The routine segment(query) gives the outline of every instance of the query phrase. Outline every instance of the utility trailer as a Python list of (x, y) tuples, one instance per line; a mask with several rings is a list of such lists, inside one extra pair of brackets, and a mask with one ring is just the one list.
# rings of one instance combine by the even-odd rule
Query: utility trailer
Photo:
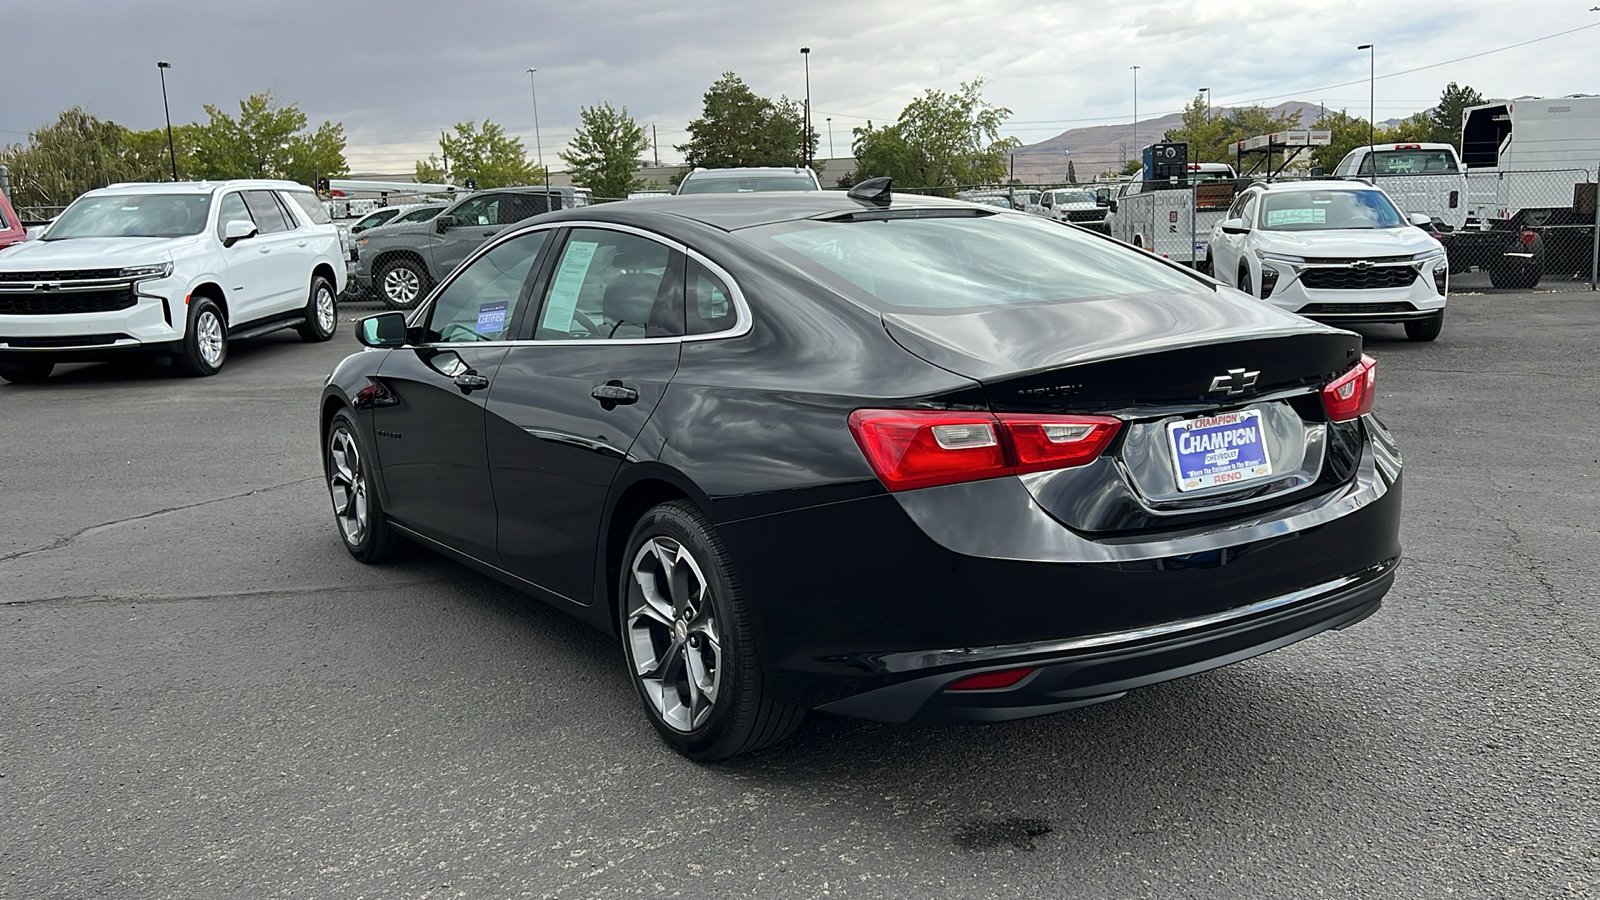
[(1119, 185), (1117, 198), (1107, 200), (1106, 226), (1112, 237), (1172, 260), (1203, 269), (1206, 261), (1209, 237), (1214, 224), (1220, 222), (1232, 202), (1236, 187), (1235, 170), (1225, 163), (1190, 163), (1187, 158), (1187, 144), (1179, 142), (1160, 142), (1144, 149), (1144, 166), (1132, 181)]

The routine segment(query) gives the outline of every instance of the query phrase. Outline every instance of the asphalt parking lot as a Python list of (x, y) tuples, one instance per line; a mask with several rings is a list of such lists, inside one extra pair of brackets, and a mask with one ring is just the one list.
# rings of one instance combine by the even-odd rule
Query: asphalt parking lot
[(794, 739), (759, 754), (708, 767), (684, 761), (657, 740), (626, 680), (616, 642), (494, 582), (429, 554), (375, 569), (350, 560), (336, 537), (320, 475), (313, 402), (331, 365), (355, 346), (349, 319), (376, 307), (347, 306), (334, 342), (305, 346), (290, 331), (236, 346), (222, 375), (194, 381), (146, 364), (65, 367), (45, 385), (0, 387), (0, 898), (555, 897), (1594, 897), (1600, 894), (1600, 412), (1600, 294), (1572, 291), (1459, 295), (1437, 344), (1408, 344), (1397, 326), (1363, 329), (1380, 364), (1378, 412), (1401, 439), (1406, 461), (1405, 566), (1382, 611), (1365, 622), (1244, 663), (1053, 717), (987, 727), (900, 729), (815, 713)]

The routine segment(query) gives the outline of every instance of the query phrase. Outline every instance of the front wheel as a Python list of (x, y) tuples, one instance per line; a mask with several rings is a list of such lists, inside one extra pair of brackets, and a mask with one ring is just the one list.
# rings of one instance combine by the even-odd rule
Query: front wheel
[(792, 734), (804, 718), (805, 708), (773, 700), (767, 693), (757, 658), (748, 608), (732, 573), (731, 561), (705, 516), (686, 500), (654, 506), (635, 526), (619, 571), (618, 603), (626, 663), (648, 718), (665, 741), (685, 757), (705, 761), (723, 759), (776, 743)]
[(174, 361), (180, 370), (189, 375), (202, 377), (216, 374), (225, 364), (227, 353), (227, 340), (226, 327), (222, 313), (214, 301), (203, 297), (193, 297), (190, 302), (187, 328), (181, 346), (181, 352), (175, 356)]
[(305, 342), (325, 342), (334, 336), (337, 326), (337, 316), (336, 297), (333, 286), (325, 277), (319, 275), (312, 278), (310, 292), (304, 312), (305, 321), (295, 329)]
[(1442, 309), (1435, 314), (1424, 319), (1404, 323), (1405, 331), (1408, 339), (1415, 342), (1430, 342), (1436, 339), (1442, 330), (1445, 313)]
[(12, 383), (23, 384), (41, 383), (47, 379), (53, 370), (55, 364), (46, 362), (42, 363), (25, 362), (27, 363), (0, 363), (0, 378)]
[(1237, 278), (1237, 289), (1243, 292), (1254, 296), (1254, 292), (1251, 274), (1248, 266), (1241, 266)]
[(431, 278), (420, 262), (406, 257), (398, 257), (384, 262), (375, 273), (374, 286), (379, 299), (390, 309), (408, 310), (414, 308), (431, 286)]
[(390, 528), (371, 480), (369, 456), (364, 450), (353, 419), (348, 410), (340, 410), (334, 417), (329, 427), (324, 456), (325, 470), (337, 526), (346, 549), (354, 558), (367, 563), (377, 563), (394, 556), (402, 539)]
[(1537, 287), (1542, 274), (1539, 268), (1532, 264), (1510, 265), (1492, 265), (1489, 269), (1491, 283), (1496, 289), (1527, 290)]

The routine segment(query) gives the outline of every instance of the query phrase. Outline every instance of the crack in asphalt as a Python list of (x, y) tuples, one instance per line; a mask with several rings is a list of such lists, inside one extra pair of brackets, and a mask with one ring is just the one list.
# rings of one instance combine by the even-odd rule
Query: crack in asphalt
[(236, 591), (189, 594), (110, 595), (102, 594), (67, 595), (0, 602), (0, 608), (55, 604), (74, 605), (97, 603), (170, 603), (215, 600), (235, 600), (284, 596), (302, 596), (316, 594), (362, 594), (394, 589), (402, 589), (447, 583), (445, 579), (425, 579), (413, 581), (344, 587), (334, 586), (321, 586), (298, 588), (275, 588), (247, 591)]
[(304, 478), (238, 493), (194, 502), (143, 513), (85, 527), (58, 539), (47, 545), (0, 555), (0, 563), (5, 563), (29, 556), (61, 549), (96, 531), (132, 522), (196, 508), (216, 503), (239, 499), (284, 488), (320, 480), (320, 475)]
[(1541, 565), (1542, 561), (1531, 552), (1517, 527), (1508, 519), (1498, 516), (1487, 510), (1479, 502), (1471, 501), (1482, 518), (1500, 525), (1511, 538), (1506, 546), (1512, 557), (1521, 563), (1524, 573), (1532, 577), (1539, 586), (1548, 602), (1546, 608), (1557, 615), (1555, 625), (1558, 631), (1574, 642), (1582, 652), (1600, 662), (1600, 647), (1591, 646), (1584, 637), (1570, 627), (1567, 616), (1562, 614), (1563, 603), (1556, 586), (1550, 580)]

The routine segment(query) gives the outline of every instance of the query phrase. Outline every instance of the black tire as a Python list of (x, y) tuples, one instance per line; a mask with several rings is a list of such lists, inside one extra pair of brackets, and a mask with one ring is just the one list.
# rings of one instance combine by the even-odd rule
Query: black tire
[(1491, 283), (1496, 289), (1528, 290), (1537, 286), (1541, 279), (1542, 272), (1537, 267), (1530, 265), (1493, 265), (1489, 269)]
[(37, 363), (18, 363), (6, 362), (0, 364), (0, 378), (8, 382), (19, 384), (32, 384), (44, 382), (53, 371), (54, 363), (47, 362)]
[(226, 320), (216, 302), (204, 297), (195, 297), (190, 300), (185, 334), (180, 352), (174, 356), (174, 363), (181, 372), (187, 375), (199, 377), (211, 376), (220, 371), (226, 361), (228, 345)]
[(374, 273), (373, 291), (377, 298), (389, 309), (408, 310), (415, 308), (432, 286), (432, 280), (424, 265), (415, 259), (403, 256), (390, 258), (381, 263)]
[(305, 342), (325, 342), (333, 337), (337, 329), (337, 299), (334, 287), (324, 276), (313, 276), (306, 308), (304, 309), (305, 322), (295, 329)]
[(1247, 265), (1241, 265), (1237, 279), (1237, 289), (1253, 296), (1255, 295), (1250, 271)]
[[(756, 652), (751, 617), (727, 553), (705, 515), (688, 501), (673, 501), (652, 508), (635, 525), (622, 560), (617, 598), (625, 662), (646, 714), (664, 741), (687, 758), (703, 761), (724, 759), (777, 743), (792, 734), (803, 721), (806, 708), (777, 701), (768, 696)], [(657, 584), (655, 600), (666, 598), (666, 609), (650, 600), (635, 574), (636, 566)], [(691, 656), (699, 661), (700, 675), (710, 679), (709, 691), (691, 670)], [(661, 678), (649, 679), (648, 670), (661, 672)], [(662, 554), (673, 558), (669, 570)], [(710, 705), (696, 711), (696, 701)], [(673, 589), (680, 588), (684, 597), (674, 596)]]
[(1405, 330), (1408, 340), (1416, 342), (1430, 342), (1435, 340), (1441, 333), (1446, 311), (1440, 310), (1435, 314), (1424, 319), (1409, 321), (1404, 323)]
[[(375, 564), (394, 557), (405, 544), (403, 538), (391, 529), (372, 481), (372, 474), (367, 461), (373, 458), (364, 445), (349, 410), (340, 410), (330, 423), (323, 453), (325, 475), (341, 540), (349, 553), (360, 562)], [(359, 527), (352, 527), (352, 520), (359, 520)]]
[(1212, 256), (1208, 250), (1207, 255), (1197, 270), (1202, 274), (1209, 276), (1213, 275), (1214, 269), (1214, 261)]

